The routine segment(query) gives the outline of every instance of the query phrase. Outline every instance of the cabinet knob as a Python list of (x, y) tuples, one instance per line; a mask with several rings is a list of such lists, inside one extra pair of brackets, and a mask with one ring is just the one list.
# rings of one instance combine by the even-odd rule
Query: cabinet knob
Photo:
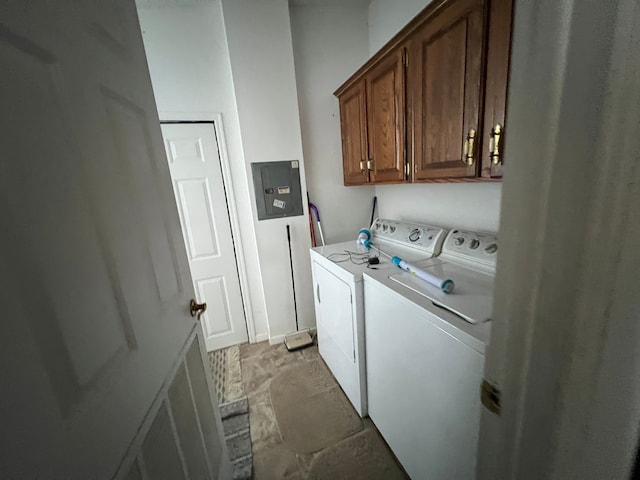
[(502, 133), (502, 127), (498, 122), (492, 129), (490, 134), (489, 145), (489, 155), (491, 162), (495, 165), (502, 163), (500, 156), (500, 141)]
[(476, 130), (472, 128), (467, 135), (463, 147), (463, 156), (462, 160), (465, 164), (470, 166), (474, 164), (474, 151), (476, 134)]

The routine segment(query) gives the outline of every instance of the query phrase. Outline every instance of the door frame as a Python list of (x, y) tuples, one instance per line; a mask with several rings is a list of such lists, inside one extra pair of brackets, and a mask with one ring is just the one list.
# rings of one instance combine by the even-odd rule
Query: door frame
[(640, 36), (635, 33), (640, 19), (640, 5), (634, 0), (615, 0), (606, 12), (593, 7), (592, 2), (547, 2), (542, 16), (539, 5), (524, 0), (516, 2), (508, 113), (510, 133), (505, 142), (505, 177), (501, 207), (500, 238), (491, 338), (486, 357), (485, 378), (499, 389), (500, 416), (482, 409), (477, 479), (582, 478), (629, 478), (638, 454), (638, 426), (640, 422), (640, 361), (637, 350), (640, 328), (637, 319), (640, 278), (635, 269), (639, 262), (640, 220), (635, 208), (640, 202), (640, 139), (636, 133), (640, 120), (640, 61), (636, 53), (640, 47)]
[(236, 266), (238, 273), (243, 308), (249, 343), (257, 342), (253, 312), (250, 299), (249, 284), (243, 244), (241, 239), (235, 190), (233, 185), (232, 176), (225, 136), (222, 113), (190, 112), (165, 112), (159, 111), (160, 124), (211, 124), (214, 131), (214, 136), (217, 144), (227, 207), (233, 242)]

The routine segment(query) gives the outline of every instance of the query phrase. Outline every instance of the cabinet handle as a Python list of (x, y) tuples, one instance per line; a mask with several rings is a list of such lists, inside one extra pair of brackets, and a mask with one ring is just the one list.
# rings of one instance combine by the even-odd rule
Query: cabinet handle
[(365, 165), (365, 161), (363, 160), (361, 161), (360, 162), (360, 167), (361, 171), (365, 172), (364, 171), (366, 170)]
[(502, 133), (502, 127), (500, 124), (496, 124), (492, 129), (490, 134), (489, 145), (489, 156), (491, 161), (494, 165), (498, 165), (502, 162), (500, 156), (500, 141)]
[(319, 284), (317, 284), (316, 287), (316, 294), (318, 302), (318, 303), (322, 303), (320, 301), (320, 295)]
[(462, 160), (465, 164), (470, 166), (474, 164), (474, 147), (476, 134), (476, 130), (472, 128), (469, 132), (465, 140), (463, 148), (463, 156)]
[(372, 161), (371, 159), (367, 161), (367, 170), (372, 170)]

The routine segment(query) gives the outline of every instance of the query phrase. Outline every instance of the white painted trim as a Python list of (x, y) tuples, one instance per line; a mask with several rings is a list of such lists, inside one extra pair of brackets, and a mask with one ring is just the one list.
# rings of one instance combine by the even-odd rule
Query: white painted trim
[(235, 252), (244, 309), (249, 343), (256, 343), (256, 338), (255, 324), (252, 306), (243, 244), (241, 239), (238, 212), (235, 193), (224, 131), (222, 113), (216, 113), (214, 121), (214, 129), (217, 140), (224, 185), (226, 192), (227, 202)]
[(268, 334), (256, 335), (255, 321), (251, 302), (251, 298), (243, 244), (241, 238), (235, 190), (230, 166), (223, 120), (222, 112), (192, 112), (170, 111), (159, 111), (160, 122), (187, 122), (191, 121), (200, 122), (212, 122), (217, 143), (228, 209), (239, 279), (245, 319), (249, 343), (254, 343), (268, 339)]
[(217, 112), (194, 112), (172, 111), (158, 111), (160, 122), (170, 122), (174, 121), (183, 122), (187, 122), (191, 121), (198, 122), (215, 122), (220, 114)]
[(640, 139), (636, 133), (640, 120), (640, 82), (639, 36), (634, 34), (640, 21), (640, 7), (636, 0), (617, 0), (606, 10), (594, 9), (591, 2), (547, 2), (544, 15), (539, 15), (539, 6), (523, 0), (516, 5), (508, 118), (510, 131), (505, 144), (505, 169), (494, 319), (484, 375), (501, 389), (502, 409), (500, 417), (483, 409), (479, 444), (478, 479), (573, 478), (628, 478), (636, 457), (640, 416), (640, 359), (637, 350), (640, 328), (638, 313), (640, 220), (635, 210), (640, 200)]
[[(289, 332), (289, 333), (281, 335), (277, 335), (273, 337), (270, 337), (269, 340), (270, 345), (274, 345), (279, 344), (284, 342), (286, 336), (296, 332)], [(302, 328), (304, 329), (300, 329), (300, 331), (309, 330), (312, 336), (316, 336), (316, 328)]]
[(276, 335), (278, 336), (270, 337), (269, 339), (269, 343), (270, 345), (274, 345), (278, 344), (283, 343), (286, 335)]
[(267, 333), (263, 333), (261, 334), (257, 334), (255, 338), (255, 343), (259, 343), (260, 342), (269, 340), (269, 336)]

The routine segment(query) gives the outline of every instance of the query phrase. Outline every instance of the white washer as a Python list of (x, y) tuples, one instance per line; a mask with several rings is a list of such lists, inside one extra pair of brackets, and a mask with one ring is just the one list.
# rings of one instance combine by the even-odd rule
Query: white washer
[(452, 279), (456, 285), (453, 293), (446, 295), (437, 288), (400, 269), (364, 272), (364, 291), (366, 326), (367, 382), (369, 415), (411, 478), (443, 478), (474, 479), (480, 416), (480, 386), (482, 381), (486, 345), (489, 341), (497, 240), (495, 236), (453, 229), (446, 238), (439, 257), (413, 263), (418, 267), (438, 276)]
[[(439, 252), (447, 232), (439, 227), (391, 220), (377, 219), (371, 228), (373, 248), (357, 246), (355, 240), (311, 249), (311, 259), (319, 352), (360, 416), (367, 416), (366, 373), (364, 342), (364, 323), (363, 272), (382, 272), (395, 268), (388, 258), (379, 254), (379, 249), (390, 255), (397, 255), (412, 261), (420, 261), (430, 258)], [(366, 257), (379, 257), (380, 263), (376, 265), (367, 265)]]

